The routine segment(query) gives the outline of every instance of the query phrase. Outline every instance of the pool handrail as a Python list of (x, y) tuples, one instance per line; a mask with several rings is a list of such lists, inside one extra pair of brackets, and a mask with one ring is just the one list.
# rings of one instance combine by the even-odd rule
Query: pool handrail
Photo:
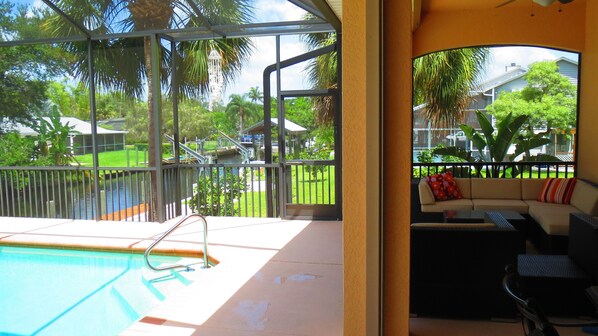
[(160, 271), (178, 268), (184, 268), (189, 271), (193, 269), (187, 265), (175, 264), (161, 267), (157, 267), (152, 265), (149, 260), (149, 256), (153, 248), (171, 233), (177, 229), (181, 225), (186, 222), (189, 218), (194, 217), (199, 217), (202, 222), (203, 226), (203, 260), (204, 264), (202, 268), (209, 268), (207, 242), (207, 222), (204, 216), (197, 213), (193, 213), (184, 217), (180, 220), (168, 230), (166, 231), (158, 238), (151, 244), (147, 248), (144, 253), (144, 259), (146, 264), (151, 270), (156, 271)]

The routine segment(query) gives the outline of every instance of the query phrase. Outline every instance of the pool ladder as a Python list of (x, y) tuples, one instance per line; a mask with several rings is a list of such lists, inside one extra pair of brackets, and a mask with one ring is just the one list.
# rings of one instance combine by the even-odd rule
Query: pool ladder
[(146, 265), (153, 271), (160, 271), (173, 269), (180, 268), (184, 268), (188, 271), (192, 271), (194, 269), (187, 265), (176, 264), (159, 267), (154, 266), (150, 263), (149, 258), (151, 252), (153, 248), (185, 222), (192, 217), (198, 217), (203, 224), (203, 268), (209, 268), (210, 266), (208, 262), (207, 237), (207, 221), (201, 214), (194, 213), (184, 217), (168, 230), (165, 232), (151, 244), (147, 248), (144, 253), (144, 257)]

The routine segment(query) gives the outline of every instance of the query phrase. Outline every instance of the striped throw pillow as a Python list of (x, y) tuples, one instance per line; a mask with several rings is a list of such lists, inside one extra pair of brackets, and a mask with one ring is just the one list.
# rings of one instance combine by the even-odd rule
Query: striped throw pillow
[(539, 202), (553, 203), (564, 204), (570, 204), (571, 197), (576, 183), (576, 178), (547, 178), (541, 191), (538, 198)]

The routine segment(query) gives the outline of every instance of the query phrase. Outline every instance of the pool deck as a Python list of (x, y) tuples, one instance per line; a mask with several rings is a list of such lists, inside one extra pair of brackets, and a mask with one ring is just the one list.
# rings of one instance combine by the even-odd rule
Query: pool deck
[[(182, 290), (173, 294), (121, 334), (127, 336), (156, 335), (183, 336), (198, 335), (233, 336), (256, 335), (343, 335), (343, 295), (342, 222), (331, 221), (284, 220), (272, 218), (242, 218), (208, 217), (208, 253), (211, 259), (219, 263), (214, 267), (185, 274), (194, 281)], [(92, 249), (142, 252), (158, 236), (176, 223), (177, 219), (162, 224), (149, 223), (21, 218), (0, 217), (0, 245), (27, 246), (42, 246), (58, 248)], [(155, 247), (156, 253), (200, 255), (203, 245), (202, 224), (196, 220), (190, 220)]]

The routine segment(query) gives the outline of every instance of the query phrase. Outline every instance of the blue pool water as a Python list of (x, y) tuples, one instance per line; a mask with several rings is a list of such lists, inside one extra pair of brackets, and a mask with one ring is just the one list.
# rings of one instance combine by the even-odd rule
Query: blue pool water
[[(182, 272), (168, 272), (155, 273), (146, 269), (142, 255), (100, 252), (4, 247), (0, 247), (0, 335), (12, 336), (29, 335), (50, 335), (64, 336), (75, 335), (114, 336), (142, 317), (155, 305), (165, 299), (166, 295), (189, 284), (188, 273)], [(152, 256), (152, 264), (174, 263), (181, 258)]]

